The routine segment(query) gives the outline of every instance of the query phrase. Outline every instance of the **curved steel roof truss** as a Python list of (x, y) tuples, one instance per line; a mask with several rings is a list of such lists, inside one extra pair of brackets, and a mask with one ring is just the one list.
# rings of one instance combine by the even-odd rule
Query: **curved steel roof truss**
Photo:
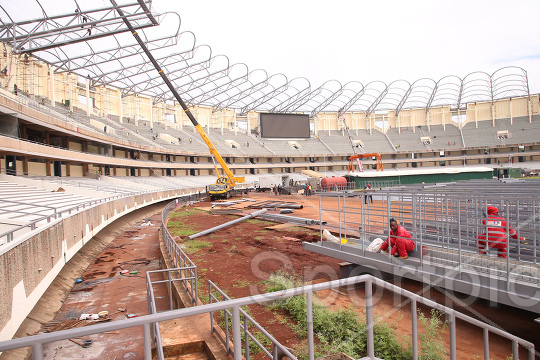
[[(338, 80), (330, 80), (314, 89), (306, 78), (289, 79), (283, 74), (268, 75), (263, 69), (250, 70), (247, 65), (240, 63), (231, 64), (226, 55), (213, 55), (210, 46), (197, 44), (195, 35), (188, 31), (180, 32), (181, 20), (178, 14), (170, 12), (158, 14), (151, 11), (152, 0), (126, 0), (118, 5), (140, 33), (146, 44), (181, 95), (190, 106), (201, 105), (212, 107), (213, 112), (233, 107), (241, 114), (256, 111), (288, 113), (297, 112), (309, 113), (312, 117), (321, 112), (364, 112), (368, 116), (375, 111), (393, 111), (397, 114), (404, 109), (423, 108), (428, 112), (431, 107), (444, 106), (459, 108), (468, 102), (493, 101), (504, 98), (530, 96), (526, 70), (518, 67), (501, 68), (490, 75), (484, 72), (474, 72), (462, 78), (450, 75), (437, 80), (423, 78), (411, 83), (401, 79), (388, 84), (380, 81), (373, 81), (364, 86), (361, 82), (352, 81), (342, 85)], [(33, 20), (15, 19), (13, 14), (18, 14), (21, 4), (12, 2), (0, 5), (0, 40), (16, 54), (28, 53), (49, 64), (56, 73), (68, 72), (91, 78), (92, 85), (107, 85), (119, 88), (124, 96), (131, 94), (143, 94), (153, 97), (154, 102), (168, 103), (173, 99), (161, 77), (156, 73), (112, 5), (93, 9), (80, 7), (76, 1), (60, 0), (68, 4), (63, 9), (73, 6), (74, 11), (50, 16), (51, 11), (37, 0), (29, 5), (30, 13), (39, 15)], [(162, 26), (171, 34), (163, 35)]]

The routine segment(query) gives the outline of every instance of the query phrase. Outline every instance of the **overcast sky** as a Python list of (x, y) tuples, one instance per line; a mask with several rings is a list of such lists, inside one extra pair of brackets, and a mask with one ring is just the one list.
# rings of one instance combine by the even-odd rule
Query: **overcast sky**
[(332, 78), (343, 83), (356, 80), (366, 84), (370, 81), (381, 80), (387, 83), (401, 78), (412, 82), (425, 76), (437, 80), (447, 75), (456, 75), (462, 78), (473, 71), (482, 71), (490, 74), (499, 68), (512, 65), (522, 67), (528, 72), (531, 94), (540, 92), (540, 39), (538, 20), (540, 13), (540, 1), (521, 0), (517, 1), (482, 0), (424, 1), (409, 0), (365, 1), (312, 1), (294, 0), (252, 1), (242, 0), (224, 1), (210, 0), (200, 1), (154, 0), (153, 11), (174, 11), (180, 14), (182, 21), (181, 30), (195, 32), (198, 44), (210, 44), (214, 54), (226, 54), (232, 63), (245, 62), (250, 69), (263, 68), (270, 74), (282, 73), (289, 78), (307, 77), (313, 88)]

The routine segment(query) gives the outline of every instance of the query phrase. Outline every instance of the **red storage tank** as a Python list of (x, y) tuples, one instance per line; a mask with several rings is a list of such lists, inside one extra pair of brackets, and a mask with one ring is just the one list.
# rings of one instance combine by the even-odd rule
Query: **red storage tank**
[(339, 189), (340, 190), (346, 189), (347, 183), (347, 179), (344, 177), (325, 177), (327, 178), (322, 178), (320, 182), (321, 186), (321, 188), (326, 190), (330, 190), (330, 191)]

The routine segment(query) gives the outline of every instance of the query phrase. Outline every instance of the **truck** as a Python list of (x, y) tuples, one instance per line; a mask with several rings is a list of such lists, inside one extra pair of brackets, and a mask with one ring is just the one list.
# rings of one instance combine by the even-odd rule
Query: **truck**
[(281, 175), (273, 174), (270, 174), (259, 177), (258, 185), (256, 188), (258, 192), (263, 192), (269, 190), (270, 190), (276, 185), (282, 184), (283, 179)]
[[(245, 177), (235, 177), (219, 153), (215, 146), (204, 131), (202, 127), (197, 121), (170, 81), (166, 74), (156, 60), (124, 14), (122, 9), (118, 7), (115, 1), (111, 0), (111, 2), (122, 19), (152, 64), (180, 105), (209, 149), (218, 178), (215, 184), (209, 185), (208, 192), (211, 200), (222, 198), (228, 198), (237, 192), (236, 184), (245, 182)], [(220, 175), (216, 161), (219, 163), (225, 175)]]

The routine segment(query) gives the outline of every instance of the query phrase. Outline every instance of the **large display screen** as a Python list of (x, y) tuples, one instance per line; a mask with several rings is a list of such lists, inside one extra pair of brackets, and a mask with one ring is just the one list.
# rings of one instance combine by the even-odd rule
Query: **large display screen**
[(260, 113), (260, 120), (261, 138), (310, 138), (310, 128), (309, 115), (299, 114), (290, 114), (268, 113)]

